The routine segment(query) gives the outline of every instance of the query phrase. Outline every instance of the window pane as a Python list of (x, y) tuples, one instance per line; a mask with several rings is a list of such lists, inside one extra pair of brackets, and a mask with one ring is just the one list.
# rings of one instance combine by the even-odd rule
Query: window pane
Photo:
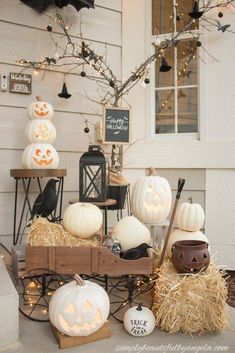
[(173, 26), (173, 13), (172, 0), (152, 0), (152, 33), (155, 34), (170, 33), (174, 31)]
[(197, 50), (196, 41), (194, 40), (181, 40), (177, 46), (177, 58), (178, 86), (187, 85), (192, 85), (197, 84)]
[(178, 132), (181, 133), (197, 132), (198, 130), (198, 121), (197, 117), (198, 113), (197, 98), (197, 88), (181, 88), (179, 89), (178, 90)]
[(162, 58), (158, 58), (156, 62), (155, 69), (155, 78), (156, 88), (161, 87), (170, 87), (175, 85), (174, 82), (174, 48), (172, 47), (166, 50), (164, 54), (165, 56), (166, 62), (167, 60), (168, 65), (172, 66), (171, 70), (167, 72), (160, 72), (160, 67), (162, 63)]
[[(176, 11), (176, 15), (178, 20), (176, 22), (176, 31), (182, 31), (192, 20), (192, 18), (187, 14), (190, 13), (192, 11), (195, 0), (178, 0), (177, 2), (178, 6)], [(198, 19), (196, 22), (192, 23), (188, 29), (191, 30), (198, 29)]]
[(155, 130), (156, 134), (170, 133), (174, 133), (175, 131), (175, 112), (174, 105), (175, 107), (174, 100), (174, 90), (158, 90), (160, 91), (156, 91), (156, 125)]

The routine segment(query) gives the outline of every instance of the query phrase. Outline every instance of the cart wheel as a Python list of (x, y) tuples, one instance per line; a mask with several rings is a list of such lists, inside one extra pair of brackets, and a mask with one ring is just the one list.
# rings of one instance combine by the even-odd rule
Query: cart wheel
[(48, 322), (49, 318), (48, 314), (49, 302), (53, 292), (66, 282), (71, 280), (71, 276), (63, 276), (59, 275), (54, 272), (49, 270), (40, 269), (36, 269), (28, 272), (23, 275), (19, 284), (16, 288), (17, 288), (19, 296), (19, 310), (22, 315), (31, 320), (39, 322)]
[(137, 305), (141, 303), (147, 306), (151, 306), (151, 294), (150, 296), (151, 288), (146, 286), (145, 290), (142, 286), (139, 286), (140, 280), (140, 276), (126, 275), (114, 280), (108, 280), (111, 288), (108, 293), (110, 298), (110, 315), (114, 318), (120, 322), (123, 322), (124, 315), (127, 310), (131, 307)]

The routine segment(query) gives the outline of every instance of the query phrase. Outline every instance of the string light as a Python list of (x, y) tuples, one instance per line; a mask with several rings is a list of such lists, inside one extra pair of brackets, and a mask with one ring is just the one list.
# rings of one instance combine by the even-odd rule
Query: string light
[(29, 288), (35, 288), (36, 286), (33, 280), (32, 279), (28, 285)]

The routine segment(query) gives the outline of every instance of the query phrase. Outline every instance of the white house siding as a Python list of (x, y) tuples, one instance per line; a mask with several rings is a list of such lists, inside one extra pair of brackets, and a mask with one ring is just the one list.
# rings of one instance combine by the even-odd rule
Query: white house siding
[[(209, 56), (202, 53), (207, 64), (201, 63), (200, 98), (200, 140), (188, 141), (183, 139), (179, 141), (151, 139), (150, 92), (150, 86), (144, 91), (139, 85), (129, 94), (128, 101), (132, 106), (133, 128), (133, 140), (145, 138), (145, 140), (132, 146), (125, 154), (125, 163), (129, 168), (127, 173), (134, 179), (138, 175), (144, 175), (146, 170), (150, 165), (156, 167), (160, 175), (166, 176), (169, 180), (173, 189), (176, 187), (178, 177), (185, 176), (186, 180), (185, 190), (181, 198), (185, 199), (188, 195), (192, 195), (195, 202), (199, 202), (205, 209), (206, 216), (205, 225), (205, 232), (211, 243), (212, 253), (218, 252), (217, 256), (219, 263), (227, 265), (231, 269), (235, 269), (235, 261), (233, 255), (235, 247), (235, 187), (234, 183), (235, 169), (235, 111), (234, 86), (235, 78), (234, 61), (235, 57), (234, 46), (234, 35), (227, 33), (223, 34), (215, 30), (214, 34), (205, 32), (201, 37), (203, 44), (211, 54), (217, 58), (219, 62), (213, 61)], [(123, 61), (123, 77), (127, 76), (129, 72), (149, 54), (150, 45), (146, 45), (146, 40), (150, 40), (150, 25), (151, 17), (146, 16), (151, 0), (123, 0)], [(225, 10), (224, 19), (235, 28), (235, 12)], [(217, 16), (216, 10), (213, 15)]]
[[(0, 240), (10, 247), (12, 243), (14, 197), (14, 181), (10, 176), (10, 168), (21, 168), (21, 156), (24, 148), (28, 143), (24, 137), (24, 129), (28, 121), (26, 109), (30, 102), (34, 101), (36, 95), (40, 95), (43, 99), (50, 102), (54, 106), (55, 114), (53, 121), (57, 130), (57, 138), (54, 145), (60, 154), (60, 168), (67, 168), (68, 175), (65, 179), (64, 207), (68, 204), (68, 200), (78, 197), (78, 166), (80, 154), (87, 150), (89, 142), (88, 135), (83, 132), (85, 125), (80, 113), (94, 124), (100, 120), (102, 111), (101, 107), (78, 95), (87, 92), (90, 98), (97, 98), (97, 88), (93, 82), (80, 76), (78, 71), (68, 75), (66, 79), (68, 89), (72, 96), (69, 100), (60, 99), (57, 95), (61, 90), (63, 81), (63, 68), (57, 71), (48, 71), (42, 81), (42, 72), (37, 76), (33, 76), (32, 95), (15, 94), (7, 92), (0, 92), (0, 125), (1, 129), (0, 148)], [(48, 17), (37, 13), (18, 0), (1, 0), (0, 5), (0, 72), (20, 72), (22, 67), (16, 64), (16, 59), (23, 58), (37, 60), (45, 56), (53, 56), (54, 48), (51, 42), (46, 28), (48, 24)], [(82, 9), (79, 14), (74, 10), (65, 8), (62, 12), (63, 16), (73, 13), (71, 32), (75, 36), (82, 30), (84, 37), (99, 54), (104, 55), (106, 42), (108, 61), (112, 66), (118, 77), (121, 77), (122, 27), (122, 0), (96, 0), (95, 10)], [(31, 199), (34, 200), (36, 196), (36, 182), (32, 188)], [(93, 142), (95, 133), (94, 127), (90, 126), (90, 135)], [(55, 9), (51, 9), (47, 14), (55, 15)], [(32, 69), (26, 69), (23, 73), (32, 73)], [(19, 203), (23, 198), (22, 189), (19, 198)], [(52, 26), (56, 30), (56, 25)]]

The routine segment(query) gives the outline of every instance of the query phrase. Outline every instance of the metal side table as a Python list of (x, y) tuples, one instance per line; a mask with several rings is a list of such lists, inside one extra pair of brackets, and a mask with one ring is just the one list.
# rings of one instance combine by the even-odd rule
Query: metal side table
[[(19, 236), (21, 231), (23, 219), (27, 206), (31, 216), (32, 212), (32, 209), (29, 197), (30, 188), (32, 179), (36, 179), (38, 184), (39, 192), (42, 192), (41, 182), (41, 178), (58, 178), (59, 180), (57, 191), (57, 205), (53, 215), (56, 217), (57, 207), (59, 202), (59, 213), (58, 217), (61, 219), (62, 208), (63, 194), (63, 190), (64, 178), (67, 174), (67, 169), (10, 169), (10, 176), (15, 179), (15, 191), (14, 214), (13, 237), (13, 245), (16, 245), (19, 241)], [(24, 198), (17, 229), (17, 215), (18, 203), (19, 183), (22, 182)]]

